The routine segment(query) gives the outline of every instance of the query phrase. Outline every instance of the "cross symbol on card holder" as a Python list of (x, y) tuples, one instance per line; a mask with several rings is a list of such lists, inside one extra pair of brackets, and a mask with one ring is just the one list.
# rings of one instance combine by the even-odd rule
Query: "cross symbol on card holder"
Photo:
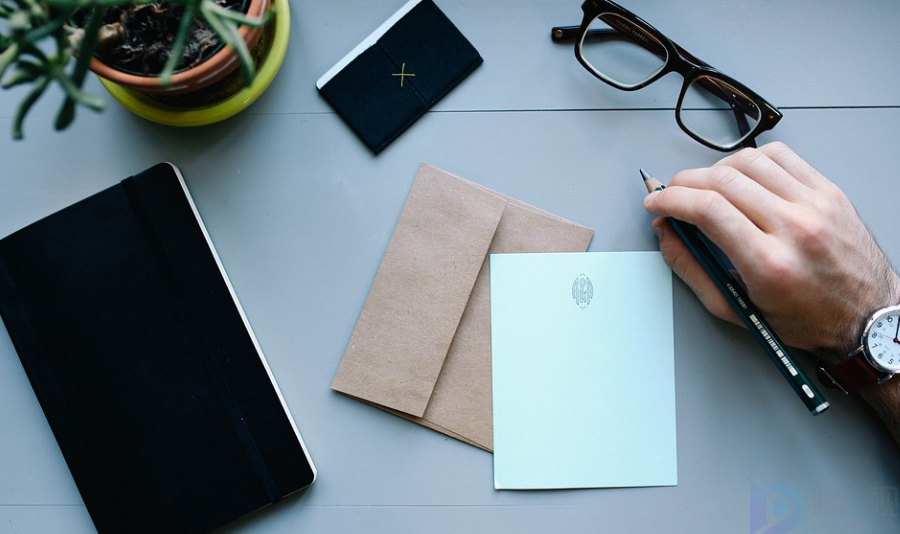
[(415, 77), (416, 75), (412, 73), (405, 73), (405, 67), (406, 63), (402, 63), (401, 72), (392, 74), (393, 77), (400, 77), (400, 87), (402, 88), (404, 84), (405, 77)]

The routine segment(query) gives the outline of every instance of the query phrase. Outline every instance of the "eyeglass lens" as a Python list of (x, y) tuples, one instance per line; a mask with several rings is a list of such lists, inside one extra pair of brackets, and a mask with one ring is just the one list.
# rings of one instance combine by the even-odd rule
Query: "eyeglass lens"
[(666, 49), (652, 36), (641, 31), (628, 21), (614, 14), (604, 13), (593, 19), (580, 44), (582, 58), (589, 64), (596, 74), (617, 86), (628, 88), (641, 84), (657, 74), (665, 65), (668, 57)]
[[(633, 22), (613, 13), (602, 13), (593, 19), (579, 44), (581, 57), (598, 76), (618, 87), (626, 89), (641, 85), (659, 73), (665, 66), (669, 58), (666, 47), (649, 32), (643, 30)], [(716, 146), (727, 147), (739, 143), (752, 132), (761, 119), (760, 109), (753, 100), (731, 84), (713, 75), (701, 75), (691, 81), (685, 89), (677, 113), (682, 126), (698, 137)]]
[(729, 146), (739, 143), (752, 132), (761, 119), (760, 109), (752, 100), (730, 84), (720, 79), (710, 76), (700, 76), (692, 80), (685, 90), (678, 112), (682, 125), (697, 136), (719, 146)]

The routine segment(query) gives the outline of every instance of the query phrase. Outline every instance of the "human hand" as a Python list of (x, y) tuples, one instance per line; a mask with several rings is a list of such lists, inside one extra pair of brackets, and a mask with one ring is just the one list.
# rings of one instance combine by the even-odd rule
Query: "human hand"
[(710, 313), (736, 324), (742, 324), (722, 295), (664, 218), (671, 217), (694, 224), (726, 253), (737, 270), (737, 276), (755, 305), (786, 344), (814, 353), (828, 363), (836, 363), (858, 346), (862, 325), (876, 309), (900, 302), (900, 280), (844, 193), (785, 145), (773, 142), (758, 149), (746, 149), (725, 158), (710, 168), (687, 170), (676, 175), (664, 190), (652, 193), (645, 198), (645, 209), (658, 216), (652, 223), (665, 261), (696, 294)]

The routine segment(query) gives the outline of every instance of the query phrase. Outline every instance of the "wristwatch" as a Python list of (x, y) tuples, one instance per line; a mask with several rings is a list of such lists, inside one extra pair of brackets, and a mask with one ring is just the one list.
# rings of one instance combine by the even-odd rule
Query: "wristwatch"
[(859, 347), (850, 353), (847, 359), (837, 364), (826, 366), (820, 365), (817, 370), (817, 377), (824, 386), (841, 390), (848, 393), (870, 385), (882, 384), (900, 371), (900, 305), (883, 308), (875, 312), (865, 325)]

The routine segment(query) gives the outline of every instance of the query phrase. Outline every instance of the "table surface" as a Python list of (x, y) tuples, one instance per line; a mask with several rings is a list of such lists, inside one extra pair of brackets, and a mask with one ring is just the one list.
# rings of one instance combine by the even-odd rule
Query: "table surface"
[[(672, 112), (682, 80), (674, 74), (639, 92), (619, 92), (597, 81), (574, 60), (571, 47), (551, 43), (549, 27), (581, 22), (578, 0), (437, 0), (440, 6), (482, 54), (485, 63), (380, 155), (371, 154), (316, 92), (315, 80), (402, 4), (403, 0), (309, 0), (291, 5), (291, 39), (285, 65), (266, 94), (239, 117), (194, 130), (171, 128), (139, 119), (110, 99), (94, 78), (87, 85), (111, 104), (102, 115), (82, 110), (73, 127), (61, 134), (51, 129), (59, 94), (48, 95), (26, 122), (26, 141), (13, 142), (8, 134), (21, 91), (5, 91), (0, 98), (0, 237), (163, 160), (179, 165), (320, 473), (309, 490), (223, 528), (223, 533), (444, 532), (757, 532), (896, 532), (900, 529), (899, 452), (881, 424), (857, 398), (830, 393), (831, 410), (812, 418), (747, 332), (711, 317), (680, 281), (674, 281), (678, 470), (678, 487), (518, 492), (493, 490), (492, 455), (329, 390), (330, 385), (416, 171), (423, 161), (595, 229), (591, 251), (656, 250), (637, 170), (642, 166), (665, 180), (681, 169), (712, 164), (722, 156), (689, 139), (677, 126)], [(896, 236), (896, 149), (900, 119), (900, 80), (895, 53), (900, 47), (900, 3), (893, 0), (683, 0), (633, 0), (626, 5), (696, 55), (752, 87), (785, 112), (783, 121), (759, 141), (785, 141), (845, 190), (893, 262), (900, 262), (900, 241)], [(94, 532), (93, 526), (6, 333), (0, 325), (0, 533)]]

